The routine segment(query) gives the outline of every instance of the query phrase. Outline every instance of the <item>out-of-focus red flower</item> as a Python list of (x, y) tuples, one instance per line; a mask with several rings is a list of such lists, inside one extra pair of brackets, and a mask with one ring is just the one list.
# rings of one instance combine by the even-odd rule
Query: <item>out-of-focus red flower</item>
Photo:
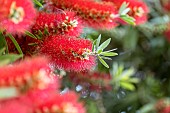
[(69, 78), (70, 76), (70, 78), (73, 82), (76, 85), (80, 85), (85, 88), (86, 91), (88, 89), (92, 91), (97, 91), (99, 92), (104, 89), (110, 89), (111, 87), (110, 83), (111, 77), (111, 75), (106, 73), (92, 72), (83, 72), (81, 73), (70, 73)]
[(170, 42), (170, 30), (167, 30), (165, 33), (165, 35), (168, 41)]
[[(135, 20), (135, 24), (137, 25), (145, 23), (147, 20), (147, 15), (149, 11), (149, 10), (146, 4), (141, 0), (103, 0), (105, 1), (109, 1), (114, 3), (114, 4), (117, 8), (117, 10), (119, 10), (121, 5), (122, 5), (122, 3), (126, 2), (128, 5), (129, 3), (128, 8), (130, 8), (130, 10), (128, 14), (128, 15), (133, 17)], [(123, 20), (119, 21), (122, 22), (122, 21)]]
[(64, 94), (58, 94), (46, 92), (47, 93), (42, 94), (41, 92), (40, 95), (35, 98), (32, 98), (32, 101), (36, 102), (34, 104), (33, 102), (34, 108), (34, 113), (40, 113), (38, 112), (44, 113), (48, 113), (46, 112), (53, 113), (85, 113), (85, 110), (82, 103), (78, 102), (78, 98), (76, 94), (73, 92), (68, 92)]
[(108, 29), (113, 28), (118, 25), (117, 24), (115, 21), (116, 10), (115, 9), (114, 5), (110, 2), (97, 2), (90, 0), (52, 0), (55, 5), (59, 8), (66, 9), (70, 9), (76, 12), (77, 14), (78, 15), (82, 17), (82, 18), (88, 26), (98, 29)]
[(163, 7), (165, 10), (170, 12), (170, 0), (161, 0)]
[(0, 113), (32, 113), (33, 111), (31, 103), (29, 101), (25, 101), (20, 99), (9, 99), (11, 100), (0, 101)]
[(71, 38), (58, 35), (56, 36), (49, 36), (44, 42), (42, 45), (41, 50), (40, 48), (40, 53), (47, 56), (51, 58), (53, 63), (55, 64), (57, 68), (61, 68), (68, 71), (81, 71), (92, 68), (95, 64), (95, 57), (90, 55), (90, 54), (92, 51), (92, 42), (89, 40), (77, 38)]
[(45, 89), (51, 85), (53, 86), (56, 85), (55, 87), (58, 87), (55, 80), (54, 76), (51, 75), (51, 71), (48, 65), (48, 60), (44, 58), (38, 57), (37, 58), (29, 59), (27, 59), (18, 63), (12, 65), (8, 65), (3, 67), (0, 67), (0, 87), (4, 88), (7, 87), (15, 87), (20, 93), (23, 92), (31, 90), (29, 89), (35, 90), (33, 89), (40, 90)]
[(21, 34), (25, 32), (25, 30), (29, 30), (30, 26), (34, 23), (34, 19), (36, 16), (36, 12), (34, 8), (33, 4), (31, 0), (24, 0), (24, 3), (23, 0), (1, 0), (0, 3), (0, 21), (0, 29), (5, 30), (9, 33), (16, 34)]
[(168, 106), (164, 108), (160, 113), (170, 113), (170, 106)]
[(65, 11), (65, 13), (63, 10), (63, 13), (52, 13), (40, 12), (36, 20), (36, 22), (32, 28), (33, 33), (37, 34), (39, 33), (39, 29), (43, 34), (45, 30), (45, 29), (51, 34), (49, 35), (56, 34), (62, 34), (70, 36), (79, 36), (82, 31), (82, 26), (83, 28), (80, 18), (76, 17), (74, 12)]
[(170, 113), (170, 102), (169, 98), (164, 98), (166, 99), (162, 99), (158, 100), (158, 101), (155, 105), (156, 111), (159, 113)]

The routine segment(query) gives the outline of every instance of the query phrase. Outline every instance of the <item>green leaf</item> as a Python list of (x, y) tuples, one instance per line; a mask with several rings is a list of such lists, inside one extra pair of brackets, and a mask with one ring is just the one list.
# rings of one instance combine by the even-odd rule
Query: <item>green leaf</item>
[(121, 87), (128, 90), (134, 91), (135, 90), (135, 86), (133, 84), (126, 82), (120, 82)]
[(8, 87), (4, 88), (0, 88), (0, 99), (4, 99), (17, 97), (19, 94), (16, 88), (14, 87)]
[(0, 55), (1, 55), (5, 52), (5, 48), (1, 48), (3, 49), (0, 49)]
[(114, 49), (113, 49), (105, 51), (103, 52), (111, 52), (117, 50), (117, 48), (116, 48)]
[(18, 43), (15, 39), (11, 34), (8, 34), (9, 37), (14, 44), (19, 53), (23, 55), (23, 53)]
[(0, 56), (0, 66), (2, 66), (13, 62), (23, 57), (23, 55), (21, 53), (20, 55), (14, 54), (5, 54), (7, 55)]
[(130, 15), (121, 15), (120, 18), (122, 19), (127, 23), (131, 25), (135, 25), (135, 19), (134, 18), (129, 16)]
[(112, 60), (110, 57), (100, 56), (102, 59), (111, 60)]
[(122, 11), (121, 15), (127, 15), (127, 13), (132, 9), (128, 8), (127, 8), (123, 11)]
[(104, 56), (114, 56), (119, 55), (117, 53), (113, 52), (101, 52), (100, 54)]
[(38, 0), (33, 0), (34, 3), (40, 7), (44, 7), (43, 6)]
[(94, 40), (93, 42), (93, 46), (92, 51), (95, 52), (96, 50), (96, 44), (97, 40)]
[(96, 44), (96, 50), (98, 48), (101, 40), (101, 34), (100, 34), (97, 39)]
[(37, 37), (35, 35), (28, 31), (27, 31), (24, 33), (32, 38), (37, 39)]
[(102, 53), (103, 50), (98, 50), (97, 53), (98, 54)]
[(121, 15), (123, 11), (127, 8), (129, 4), (125, 2), (124, 1), (119, 9), (119, 14)]
[(107, 68), (109, 68), (108, 64), (99, 56), (98, 57), (100, 62)]
[(9, 53), (8, 46), (4, 35), (0, 32), (0, 48), (4, 48), (5, 46), (6, 53)]
[(111, 38), (108, 39), (100, 45), (97, 49), (97, 51), (105, 49), (109, 44), (111, 40)]

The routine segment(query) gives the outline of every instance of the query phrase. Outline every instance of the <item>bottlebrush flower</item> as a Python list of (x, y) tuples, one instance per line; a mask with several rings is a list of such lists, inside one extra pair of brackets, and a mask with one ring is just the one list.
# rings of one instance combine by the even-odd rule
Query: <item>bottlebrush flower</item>
[(121, 5), (122, 5), (122, 3), (126, 2), (128, 4), (128, 8), (130, 8), (130, 10), (128, 14), (130, 16), (134, 18), (135, 20), (135, 24), (137, 25), (145, 23), (147, 20), (147, 15), (149, 11), (148, 7), (147, 6), (143, 1), (139, 0), (103, 0), (106, 1), (113, 2), (114, 4), (117, 8), (117, 10), (119, 10)]
[(167, 24), (167, 29), (164, 34), (166, 38), (168, 41), (169, 43), (170, 41), (170, 23)]
[(108, 29), (113, 28), (118, 25), (115, 22), (115, 18), (116, 12), (115, 8), (112, 3), (106, 2), (97, 2), (90, 0), (52, 0), (54, 4), (56, 4), (57, 7), (64, 9), (70, 9), (76, 12), (77, 14), (77, 15), (81, 16), (87, 25), (94, 28), (99, 29)]
[(111, 80), (111, 76), (110, 74), (95, 72), (84, 72), (80, 73), (70, 73), (69, 78), (70, 76), (70, 78), (73, 82), (76, 85), (80, 85), (84, 88), (81, 90), (85, 90), (90, 89), (91, 91), (95, 91), (99, 92), (104, 89), (110, 89), (111, 87), (111, 85), (109, 84)]
[(34, 107), (34, 113), (48, 113), (46, 112), (51, 113), (85, 113), (85, 110), (82, 103), (78, 102), (78, 98), (76, 94), (72, 92), (68, 92), (64, 94), (57, 94), (46, 92), (45, 95), (40, 94), (40, 95), (35, 98), (30, 97), (32, 98), (32, 100), (36, 103), (33, 103)]
[(92, 68), (92, 65), (93, 67), (95, 63), (95, 59), (94, 56), (89, 55), (92, 50), (92, 42), (88, 40), (75, 38), (71, 38), (58, 35), (56, 36), (51, 36), (47, 37), (47, 40), (45, 40), (41, 47), (40, 52), (41, 54), (46, 55), (46, 56), (51, 58), (53, 63), (59, 68), (61, 68), (68, 71), (80, 71)]
[(15, 113), (13, 112), (18, 113), (32, 113), (33, 111), (31, 104), (29, 102), (21, 100), (22, 99), (9, 99), (11, 100), (6, 100), (0, 101), (0, 113)]
[(43, 33), (45, 29), (51, 34), (49, 35), (56, 34), (62, 34), (70, 36), (79, 36), (82, 31), (82, 26), (80, 18), (76, 17), (74, 12), (71, 12), (65, 11), (65, 14), (64, 12), (62, 13), (52, 13), (40, 12), (36, 20), (36, 22), (32, 28), (32, 30), (35, 34), (38, 33), (39, 30)]
[(170, 0), (161, 0), (163, 7), (165, 10), (170, 11)]
[(1, 0), (0, 3), (0, 15), (0, 29), (5, 30), (9, 33), (16, 34), (20, 34), (25, 32), (25, 30), (29, 30), (30, 26), (33, 24), (35, 16), (36, 16), (36, 12), (34, 8), (33, 4), (31, 0), (24, 0), (24, 3), (23, 0)]
[(159, 113), (170, 113), (170, 99), (169, 98), (166, 98), (162, 99), (158, 100), (158, 101), (155, 105), (156, 111)]
[(165, 32), (165, 36), (170, 43), (170, 30), (168, 30)]
[(33, 89), (37, 89), (41, 90), (46, 88), (53, 84), (55, 84), (57, 88), (57, 84), (53, 83), (55, 82), (55, 80), (54, 76), (51, 75), (50, 70), (48, 66), (48, 62), (46, 59), (38, 57), (39, 58), (27, 59), (19, 63), (2, 67), (0, 67), (0, 89), (1, 87), (3, 88), (7, 87), (12, 87), (16, 88), (19, 93), (25, 92), (31, 90), (29, 89), (35, 90)]

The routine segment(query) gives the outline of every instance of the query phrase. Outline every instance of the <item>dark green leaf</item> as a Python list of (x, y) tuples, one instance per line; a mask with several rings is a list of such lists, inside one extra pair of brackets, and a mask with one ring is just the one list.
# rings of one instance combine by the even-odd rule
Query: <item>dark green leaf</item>
[(23, 53), (18, 43), (15, 39), (11, 34), (8, 34), (9, 37), (14, 44), (19, 53), (19, 54), (23, 55)]
[(0, 32), (0, 48), (4, 48), (5, 46), (6, 53), (9, 53), (8, 46), (4, 35)]
[(107, 68), (109, 68), (108, 64), (99, 56), (98, 57), (100, 62)]
[(35, 35), (28, 31), (27, 31), (24, 33), (32, 38), (37, 39)]

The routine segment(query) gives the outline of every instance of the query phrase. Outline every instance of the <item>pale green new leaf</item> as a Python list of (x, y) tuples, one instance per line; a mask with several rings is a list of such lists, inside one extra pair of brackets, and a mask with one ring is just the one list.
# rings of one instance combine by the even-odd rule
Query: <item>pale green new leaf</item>
[(129, 5), (125, 2), (123, 2), (119, 10), (119, 14), (123, 14), (122, 13), (127, 7)]
[(122, 19), (127, 23), (133, 25), (135, 25), (135, 19), (134, 18), (129, 16), (130, 15), (121, 15), (120, 18)]
[(98, 48), (101, 40), (101, 34), (100, 34), (97, 39), (96, 44), (96, 50)]
[(135, 91), (135, 86), (132, 84), (128, 82), (120, 82), (120, 86), (125, 89), (133, 91), (134, 89)]
[(0, 66), (2, 66), (13, 62), (23, 57), (23, 55), (21, 53), (20, 55), (14, 54), (9, 54), (1, 56), (0, 57)]
[(9, 98), (7, 99), (17, 97), (19, 94), (16, 88), (14, 87), (7, 87), (5, 88), (0, 88), (0, 99), (6, 99)]
[(104, 50), (109, 44), (111, 40), (111, 38), (108, 39), (101, 44), (98, 48), (97, 51), (102, 50)]
[(114, 56), (119, 55), (117, 53), (113, 52), (101, 52), (100, 55), (107, 56)]
[(108, 64), (99, 56), (98, 57), (100, 62), (107, 68), (109, 68)]

